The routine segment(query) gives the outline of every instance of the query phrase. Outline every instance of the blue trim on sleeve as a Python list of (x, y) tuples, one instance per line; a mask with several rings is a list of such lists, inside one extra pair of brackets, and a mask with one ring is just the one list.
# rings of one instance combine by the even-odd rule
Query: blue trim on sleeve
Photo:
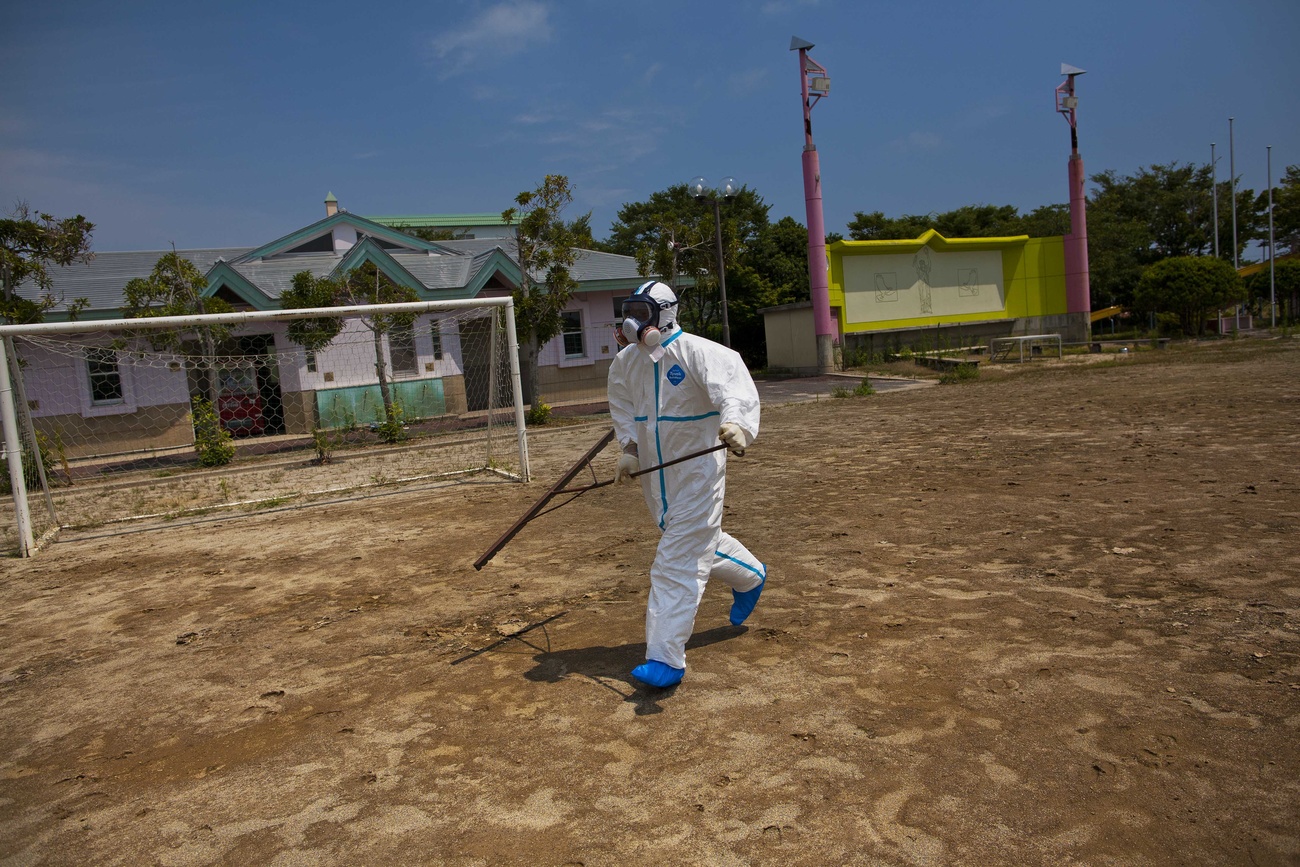
[(716, 410), (710, 412), (693, 416), (659, 416), (657, 421), (687, 422), (699, 420), (720, 415)]

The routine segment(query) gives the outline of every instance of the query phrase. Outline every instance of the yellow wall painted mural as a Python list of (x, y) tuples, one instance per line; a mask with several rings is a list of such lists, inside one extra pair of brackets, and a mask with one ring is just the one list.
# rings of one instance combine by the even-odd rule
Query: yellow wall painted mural
[(990, 238), (948, 239), (932, 230), (916, 239), (881, 241), (840, 241), (829, 245), (831, 305), (840, 311), (842, 333), (915, 327), (943, 323), (974, 322), (1062, 314), (1066, 312), (1064, 248), (1062, 237), (1031, 238), (1027, 236)]

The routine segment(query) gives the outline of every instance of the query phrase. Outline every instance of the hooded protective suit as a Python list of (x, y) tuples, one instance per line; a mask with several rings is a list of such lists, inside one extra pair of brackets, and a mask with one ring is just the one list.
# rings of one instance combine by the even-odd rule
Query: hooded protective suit
[[(608, 379), (609, 406), (618, 442), (624, 449), (636, 442), (641, 466), (650, 466), (719, 444), (719, 426), (733, 422), (751, 443), (758, 434), (760, 410), (758, 392), (739, 354), (707, 339), (682, 332), (675, 324), (676, 297), (666, 285), (656, 282), (648, 292), (665, 306), (659, 311), (660, 345), (652, 349), (639, 342), (620, 351), (611, 366)], [(717, 451), (639, 477), (647, 506), (662, 535), (651, 571), (651, 587), (647, 612), (647, 659), (678, 669), (685, 669), (685, 644), (691, 635), (695, 614), (710, 574), (718, 576), (737, 593), (755, 591), (764, 581), (767, 568), (740, 543), (721, 529), (725, 483), (726, 451)]]

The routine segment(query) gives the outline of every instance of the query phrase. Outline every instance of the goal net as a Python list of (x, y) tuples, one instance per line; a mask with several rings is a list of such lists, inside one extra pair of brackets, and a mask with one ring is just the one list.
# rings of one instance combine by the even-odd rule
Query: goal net
[(5, 362), (0, 377), (6, 511), (0, 514), (6, 547), (26, 556), (60, 529), (91, 530), (332, 500), (369, 489), (428, 484), (465, 474), (486, 472), (527, 482), (528, 456), (511, 299), (489, 299), (0, 327)]

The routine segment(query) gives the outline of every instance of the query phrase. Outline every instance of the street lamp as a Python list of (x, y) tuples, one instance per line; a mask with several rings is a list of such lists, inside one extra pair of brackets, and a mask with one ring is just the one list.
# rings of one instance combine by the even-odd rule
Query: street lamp
[(688, 191), (698, 202), (712, 205), (715, 219), (715, 236), (721, 310), (723, 345), (731, 347), (725, 279), (725, 267), (721, 232), (720, 205), (722, 201), (731, 201), (738, 193), (740, 188), (735, 179), (731, 177), (724, 177), (716, 189), (711, 188), (705, 178), (697, 176), (689, 182)]
[(1071, 153), (1068, 161), (1070, 232), (1064, 241), (1064, 252), (1067, 313), (1076, 315), (1079, 329), (1086, 339), (1091, 327), (1089, 314), (1091, 309), (1090, 274), (1087, 239), (1085, 175), (1083, 161), (1078, 149), (1076, 78), (1086, 70), (1062, 62), (1059, 73), (1067, 78), (1055, 89), (1055, 107), (1071, 128)]

